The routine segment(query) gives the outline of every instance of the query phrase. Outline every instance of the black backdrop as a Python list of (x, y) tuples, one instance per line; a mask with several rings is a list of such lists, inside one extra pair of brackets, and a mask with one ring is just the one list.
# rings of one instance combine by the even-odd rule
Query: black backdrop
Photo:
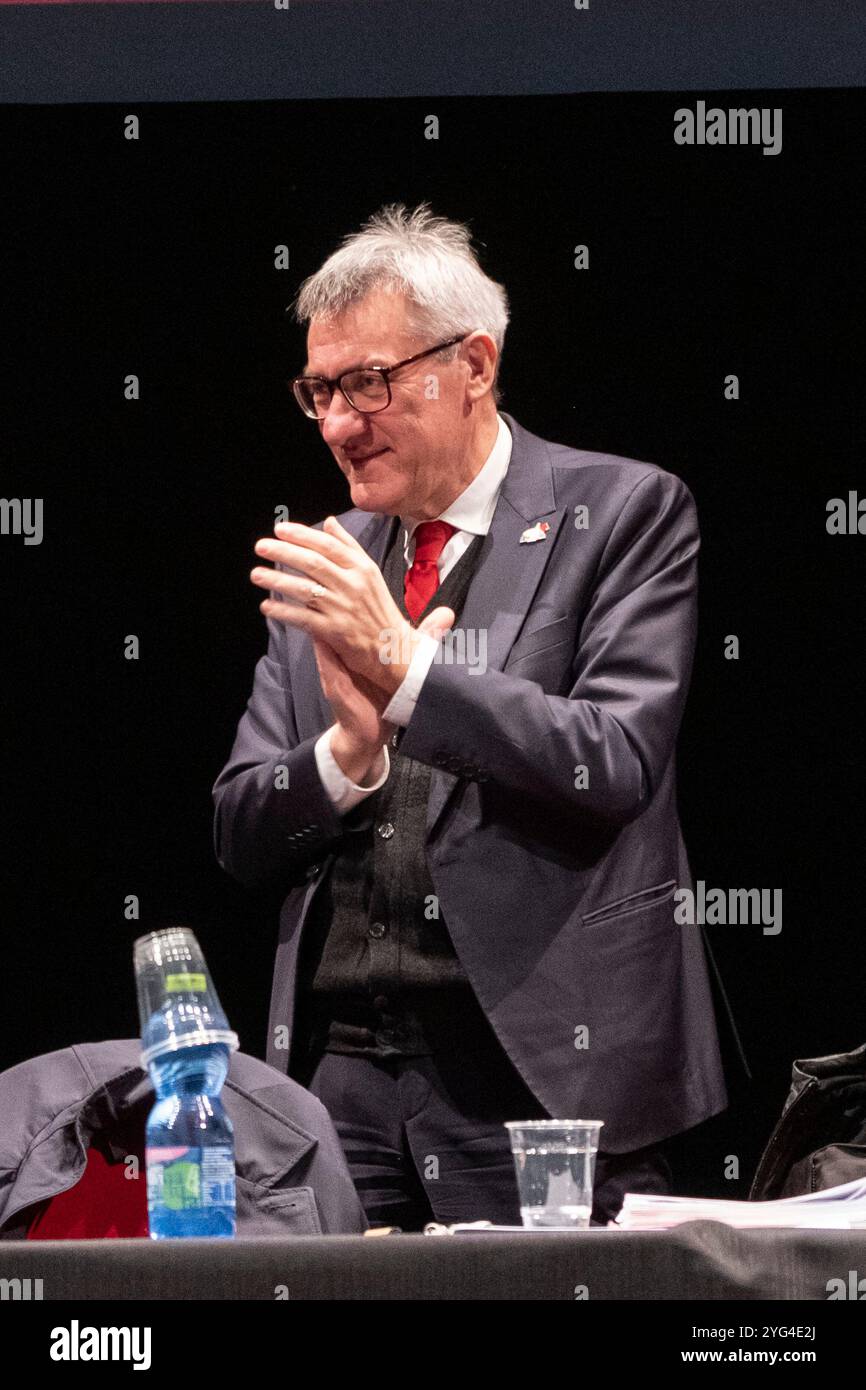
[[(680, 1188), (741, 1195), (786, 1092), (792, 1058), (851, 1048), (865, 1040), (862, 928), (862, 537), (826, 534), (826, 501), (862, 487), (862, 93), (777, 90), (711, 94), (714, 105), (783, 107), (783, 150), (675, 146), (672, 113), (695, 93), (238, 104), (5, 108), (0, 113), (12, 309), (5, 326), (4, 496), (44, 498), (44, 543), (0, 536), (6, 582), (4, 664), (3, 1065), (73, 1042), (137, 1032), (130, 943), (142, 931), (181, 921), (197, 930), (244, 1050), (263, 1055), (278, 902), (232, 884), (212, 858), (210, 788), (226, 757), (265, 638), (258, 593), (248, 581), (254, 539), (270, 531), (276, 504), (308, 522), (350, 505), (341, 473), (283, 385), (303, 361), (303, 335), (283, 314), (302, 277), (383, 201), (430, 201), (435, 211), (471, 222), (486, 270), (508, 287), (513, 312), (503, 362), (504, 407), (530, 430), (557, 441), (653, 461), (684, 478), (696, 497), (703, 535), (699, 648), (680, 748), (681, 815), (694, 873), (710, 886), (782, 888), (785, 918), (777, 937), (750, 926), (709, 928), (755, 1077), (735, 1086), (729, 1114), (707, 1125), (683, 1151)], [(123, 117), (132, 108), (142, 121), (139, 141), (123, 139)], [(740, 1156), (742, 1183), (723, 1181), (726, 1154)], [(573, 269), (575, 244), (590, 245), (590, 271)], [(124, 400), (126, 374), (141, 376), (141, 400)], [(273, 247), (289, 244), (291, 269), (274, 270)], [(741, 400), (723, 399), (726, 374), (740, 376)], [(140, 636), (141, 660), (124, 660), (124, 637)], [(740, 660), (723, 659), (725, 635), (740, 636)], [(140, 920), (124, 919), (125, 895), (140, 896)], [(439, 141), (423, 138), (428, 113), (441, 120)]]

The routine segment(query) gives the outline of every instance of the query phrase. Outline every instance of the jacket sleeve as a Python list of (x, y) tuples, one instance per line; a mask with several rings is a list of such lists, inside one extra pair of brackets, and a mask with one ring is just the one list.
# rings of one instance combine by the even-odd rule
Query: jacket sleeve
[(274, 620), (268, 618), (269, 647), (256, 666), (252, 693), (239, 724), (230, 756), (212, 789), (215, 806), (214, 841), (217, 860), (228, 873), (249, 887), (265, 887), (299, 878), (302, 870), (342, 831), (341, 817), (327, 793), (318, 771), (314, 749), (319, 734), (299, 742), (290, 690), (286, 628)]
[[(533, 680), (493, 668), (479, 673), (460, 663), (433, 663), (425, 679), (414, 712), (400, 740), (400, 752), (434, 766), (462, 765), (462, 775), (496, 785), (501, 794), (536, 799), (561, 817), (623, 825), (639, 815), (652, 797), (673, 752), (689, 683), (696, 635), (698, 526), (694, 500), (684, 482), (657, 469), (640, 480), (630, 492), (608, 538), (578, 634), (572, 665), (573, 683), (568, 695), (550, 695)], [(576, 768), (586, 767), (589, 785), (577, 788)]]

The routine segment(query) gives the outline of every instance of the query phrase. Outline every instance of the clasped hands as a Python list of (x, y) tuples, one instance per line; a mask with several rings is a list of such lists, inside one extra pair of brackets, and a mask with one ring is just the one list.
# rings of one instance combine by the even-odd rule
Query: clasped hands
[[(337, 726), (331, 738), (331, 751), (347, 776), (358, 783), (396, 727), (381, 717), (405, 677), (415, 649), (425, 633), (438, 638), (454, 624), (454, 612), (444, 606), (433, 611), (416, 629), (403, 616), (390, 594), (379, 567), (336, 519), (329, 515), (320, 531), (293, 521), (276, 523), (275, 537), (258, 540), (254, 550), (263, 559), (290, 566), (298, 575), (259, 566), (250, 572), (253, 584), (286, 596), (286, 601), (266, 597), (259, 606), (265, 615), (306, 632), (311, 637), (323, 692), (335, 715)], [(307, 606), (312, 583), (321, 585), (326, 592), (313, 598), (314, 607)]]

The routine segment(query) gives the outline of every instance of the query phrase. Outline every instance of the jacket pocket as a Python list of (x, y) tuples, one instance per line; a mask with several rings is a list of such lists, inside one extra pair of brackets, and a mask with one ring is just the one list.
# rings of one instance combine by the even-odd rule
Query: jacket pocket
[(657, 906), (673, 896), (677, 886), (676, 880), (670, 880), (629, 894), (582, 915), (583, 925), (592, 926)]
[(237, 1235), (322, 1235), (322, 1227), (314, 1192), (311, 1187), (272, 1189), (253, 1183), (237, 1174)]
[(571, 636), (572, 617), (567, 613), (519, 636), (510, 650), (506, 665), (510, 666), (525, 657), (538, 653), (568, 640)]

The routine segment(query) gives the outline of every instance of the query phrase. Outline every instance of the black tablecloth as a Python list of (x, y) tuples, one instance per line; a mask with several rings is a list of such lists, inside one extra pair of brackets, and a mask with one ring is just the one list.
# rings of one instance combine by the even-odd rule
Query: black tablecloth
[(4, 1297), (41, 1296), (44, 1300), (205, 1299), (250, 1300), (301, 1299), (542, 1300), (827, 1299), (830, 1279), (848, 1280), (850, 1270), (866, 1272), (866, 1232), (770, 1230), (740, 1231), (715, 1222), (691, 1222), (665, 1233), (594, 1230), (570, 1233), (278, 1237), (235, 1240), (0, 1242), (0, 1280), (42, 1280), (41, 1285), (4, 1285)]

